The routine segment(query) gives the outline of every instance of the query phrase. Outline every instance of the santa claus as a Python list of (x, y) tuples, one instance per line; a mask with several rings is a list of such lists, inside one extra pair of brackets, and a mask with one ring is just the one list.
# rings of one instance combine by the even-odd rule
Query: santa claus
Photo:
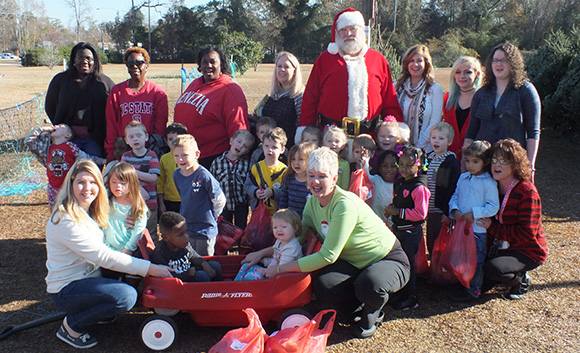
[(331, 124), (347, 128), (347, 133), (352, 135), (346, 125), (354, 122), (356, 126), (356, 133), (369, 133), (374, 131), (378, 117), (392, 115), (399, 121), (403, 121), (401, 109), (398, 102), (388, 63), (381, 53), (369, 48), (366, 43), (364, 18), (360, 12), (350, 8), (339, 13), (335, 18), (332, 28), (332, 41), (325, 52), (321, 54), (314, 64), (303, 97), (303, 101), (299, 126), (315, 125), (321, 128)]

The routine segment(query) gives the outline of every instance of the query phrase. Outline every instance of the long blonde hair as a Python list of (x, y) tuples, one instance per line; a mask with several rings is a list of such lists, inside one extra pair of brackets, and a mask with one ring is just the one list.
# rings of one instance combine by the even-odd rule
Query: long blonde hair
[(281, 84), (278, 80), (276, 76), (276, 68), (279, 60), (285, 57), (290, 61), (295, 70), (294, 75), (292, 79), (292, 86), (289, 92), (289, 97), (293, 98), (301, 94), (304, 90), (302, 75), (300, 64), (296, 56), (289, 52), (283, 51), (278, 54), (275, 61), (275, 67), (272, 79), (271, 92), (271, 96), (285, 92), (285, 90)]
[(425, 67), (422, 75), (425, 80), (425, 89), (428, 90), (434, 82), (434, 69), (431, 55), (427, 46), (418, 44), (409, 48), (405, 53), (402, 60), (402, 71), (396, 83), (397, 90), (411, 75), (408, 67), (411, 60), (416, 54), (420, 54), (423, 58), (425, 63)]
[(449, 82), (449, 97), (445, 109), (449, 110), (453, 108), (457, 102), (461, 93), (460, 88), (457, 83), (454, 76), (455, 72), (460, 66), (465, 65), (469, 65), (477, 74), (474, 83), (474, 87), (476, 91), (482, 82), (483, 74), (482, 68), (481, 64), (479, 60), (473, 57), (469, 56), (464, 56), (457, 59), (453, 65), (451, 69), (450, 77)]
[[(121, 182), (127, 182), (129, 187), (128, 188), (130, 199), (132, 200), (131, 217), (136, 221), (146, 213), (147, 209), (146, 203), (140, 193), (140, 183), (135, 169), (131, 164), (124, 162), (118, 162), (111, 170), (109, 174), (108, 184), (114, 174)], [(111, 205), (115, 196), (111, 193)]]
[(86, 214), (78, 202), (74, 195), (73, 186), (74, 181), (79, 173), (86, 172), (90, 174), (96, 180), (99, 190), (97, 196), (90, 206), (88, 212), (89, 216), (102, 228), (108, 227), (109, 204), (107, 196), (107, 191), (105, 187), (101, 173), (96, 164), (89, 160), (83, 159), (76, 162), (71, 168), (66, 176), (62, 186), (57, 196), (54, 209), (50, 219), (55, 225), (60, 222), (62, 214), (65, 213), (72, 217), (75, 222), (79, 223), (86, 219)]

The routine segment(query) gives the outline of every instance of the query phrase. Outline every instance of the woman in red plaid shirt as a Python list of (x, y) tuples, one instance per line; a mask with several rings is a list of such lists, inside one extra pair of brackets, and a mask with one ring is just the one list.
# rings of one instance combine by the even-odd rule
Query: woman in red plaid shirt
[(484, 265), (485, 278), (482, 290), (489, 289), (499, 283), (503, 283), (510, 288), (507, 298), (516, 300), (522, 299), (528, 291), (530, 284), (530, 278), (527, 272), (536, 268), (545, 262), (548, 252), (546, 239), (544, 235), (541, 219), (541, 201), (537, 190), (530, 180), (533, 171), (525, 149), (516, 141), (512, 139), (506, 139), (496, 142), (492, 149), (492, 161), (491, 168), (492, 176), (498, 183), (501, 205), (498, 214), (492, 218), (482, 218), (476, 222), (487, 229), (489, 249), (487, 259)]

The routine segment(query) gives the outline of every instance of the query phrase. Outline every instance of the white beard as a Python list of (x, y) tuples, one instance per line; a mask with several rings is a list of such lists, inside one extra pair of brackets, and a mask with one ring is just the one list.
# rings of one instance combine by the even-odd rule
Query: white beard
[(337, 36), (336, 40), (340, 53), (344, 55), (355, 55), (359, 53), (363, 49), (365, 45), (364, 37), (360, 39), (360, 36), (356, 36), (354, 41), (345, 41), (339, 36)]

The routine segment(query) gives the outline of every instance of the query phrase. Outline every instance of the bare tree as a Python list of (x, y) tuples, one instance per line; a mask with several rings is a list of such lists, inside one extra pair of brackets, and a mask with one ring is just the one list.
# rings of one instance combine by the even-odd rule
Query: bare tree
[(90, 9), (90, 4), (89, 0), (64, 0), (67, 5), (74, 11), (74, 17), (75, 25), (76, 37), (77, 43), (80, 39), (81, 30), (84, 24), (88, 21)]

